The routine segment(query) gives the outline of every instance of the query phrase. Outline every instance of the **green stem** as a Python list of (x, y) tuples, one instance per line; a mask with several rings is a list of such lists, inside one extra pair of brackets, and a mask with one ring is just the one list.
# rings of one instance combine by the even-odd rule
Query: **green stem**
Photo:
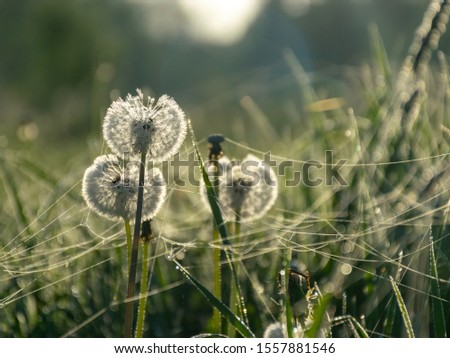
[(149, 256), (150, 240), (144, 240), (142, 244), (142, 268), (141, 277), (140, 296), (138, 309), (138, 313), (136, 327), (135, 338), (142, 338), (144, 325), (145, 316), (147, 299), (148, 274), (149, 260)]
[[(215, 296), (218, 300), (222, 301), (221, 276), (221, 259), (220, 236), (215, 220), (213, 220), (213, 281), (214, 283), (213, 292)], [(219, 184), (218, 179), (219, 170), (218, 157), (214, 156), (210, 157), (211, 161), (214, 166), (214, 169), (212, 181), (211, 180), (212, 188), (218, 198), (219, 194), (218, 189)], [(222, 319), (220, 311), (216, 308), (214, 308), (213, 315), (213, 326), (216, 330), (217, 333), (222, 333)]]
[(292, 308), (290, 300), (289, 288), (289, 284), (290, 268), (292, 256), (292, 251), (289, 247), (286, 251), (284, 269), (284, 289), (285, 287), (284, 294), (284, 311), (286, 323), (287, 334), (288, 338), (293, 338), (293, 331), (294, 325)]
[[(218, 300), (222, 301), (221, 278), (221, 256), (220, 239), (218, 230), (215, 227), (213, 230), (213, 276), (214, 284), (213, 291), (214, 295)], [(220, 311), (216, 308), (214, 308), (213, 315), (213, 326), (217, 333), (221, 333), (222, 328), (221, 315)]]
[(145, 170), (146, 154), (145, 152), (141, 154), (141, 158), (139, 176), (139, 180), (137, 200), (137, 205), (132, 246), (131, 258), (129, 270), (129, 274), (127, 294), (127, 299), (125, 308), (124, 338), (131, 338), (132, 334), (133, 311), (134, 305), (133, 297), (135, 296), (135, 284), (137, 264), (139, 245), (142, 214), (143, 194)]
[(127, 264), (128, 270), (130, 267), (131, 260), (132, 244), (132, 240), (131, 229), (129, 220), (125, 219), (124, 220), (126, 234), (127, 242), (128, 266)]
[[(230, 283), (231, 288), (230, 293), (230, 308), (233, 313), (237, 316), (239, 316), (240, 306), (238, 303), (239, 298), (238, 295), (238, 291), (239, 287), (236, 286), (239, 284), (240, 266), (240, 262), (237, 262), (237, 265), (235, 265), (235, 274), (237, 279), (237, 283), (233, 280), (233, 276), (230, 277), (231, 282)], [(239, 247), (240, 237), (240, 217), (239, 213), (236, 213), (236, 217), (234, 225), (234, 241), (235, 247)], [(236, 331), (235, 326), (229, 325), (228, 330), (228, 336), (231, 338), (236, 336)], [(242, 311), (241, 314), (242, 319)]]

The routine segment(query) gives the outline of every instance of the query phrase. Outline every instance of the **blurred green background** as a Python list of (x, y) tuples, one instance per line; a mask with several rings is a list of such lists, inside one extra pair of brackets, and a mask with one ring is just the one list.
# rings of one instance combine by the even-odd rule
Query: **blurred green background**
[[(325, 150), (334, 149), (337, 158), (347, 158), (358, 166), (344, 168), (349, 187), (284, 187), (281, 178), (277, 203), (267, 219), (242, 229), (246, 285), (242, 285), (247, 299), (251, 327), (259, 337), (268, 324), (279, 320), (277, 274), (283, 264), (282, 250), (292, 244), (293, 259), (300, 269), (308, 269), (321, 288), (333, 295), (335, 316), (347, 314), (361, 320), (372, 336), (406, 336), (388, 276), (398, 277), (418, 337), (433, 336), (429, 301), (436, 298), (445, 305), (442, 316), (449, 326), (449, 269), (447, 213), (446, 158), (450, 143), (447, 64), (450, 45), (448, 32), (439, 41), (441, 65), (433, 55), (425, 86), (410, 107), (401, 107), (405, 115), (418, 106), (409, 126), (399, 128), (382, 149), (391, 165), (380, 164), (367, 169), (362, 162), (377, 162), (379, 132), (395, 130), (390, 111), (397, 100), (396, 78), (430, 1), (424, 0), (236, 0), (220, 1), (194, 0), (96, 0), (0, 0), (0, 171), (1, 187), (0, 254), (0, 336), (43, 337), (113, 337), (122, 335), (122, 302), (126, 273), (125, 245), (121, 223), (111, 223), (89, 212), (79, 193), (82, 174), (95, 157), (107, 151), (100, 134), (103, 117), (112, 100), (141, 88), (149, 95), (159, 96), (166, 93), (174, 97), (190, 118), (198, 140), (219, 131), (232, 140), (223, 145), (228, 155), (245, 152), (238, 143), (286, 158), (323, 160)], [(156, 231), (163, 234), (158, 249), (146, 337), (187, 337), (207, 331), (212, 308), (166, 257), (179, 253), (191, 271), (206, 286), (211, 287), (211, 220), (199, 197), (198, 189), (171, 184), (166, 207), (156, 220)], [(430, 233), (437, 244), (437, 268), (442, 284), (442, 300), (430, 288), (436, 280), (428, 274)], [(335, 108), (313, 110), (310, 106), (321, 99), (334, 99)], [(382, 45), (374, 52), (377, 28), (390, 61), (385, 61)], [(352, 336), (354, 331), (343, 329), (336, 336)], [(200, 141), (199, 148), (206, 155), (206, 144)], [(353, 271), (343, 273), (343, 262)], [(296, 59), (308, 73), (304, 77)], [(393, 72), (382, 71), (387, 62)], [(188, 138), (182, 154), (191, 146)], [(404, 266), (397, 264), (405, 254)]]
[[(202, 8), (203, 1), (109, 0), (90, 1), (26, 0), (20, 1), (0, 0), (0, 106), (1, 110), (0, 145), (31, 148), (38, 151), (58, 148), (58, 154), (64, 154), (63, 148), (83, 148), (88, 137), (99, 136), (103, 114), (112, 100), (142, 87), (155, 96), (167, 93), (175, 97), (191, 118), (199, 138), (212, 131), (223, 132), (236, 140), (247, 139), (248, 117), (240, 102), (242, 97), (249, 96), (259, 105), (272, 124), (280, 128), (286, 119), (280, 110), (298, 91), (290, 69), (283, 58), (283, 52), (290, 48), (324, 93), (324, 97), (341, 96), (348, 85), (346, 77), (349, 68), (371, 62), (368, 28), (370, 24), (377, 24), (391, 61), (403, 59), (428, 2), (424, 0), (359, 0), (326, 1), (322, 0), (248, 1), (248, 10), (236, 9), (233, 1), (216, 9)], [(233, 12), (234, 23), (219, 20), (227, 15), (226, 10)], [(236, 35), (229, 35), (235, 26), (244, 28)], [(447, 35), (441, 42), (444, 49), (449, 47)], [(219, 27), (219, 31), (211, 29), (211, 24)]]

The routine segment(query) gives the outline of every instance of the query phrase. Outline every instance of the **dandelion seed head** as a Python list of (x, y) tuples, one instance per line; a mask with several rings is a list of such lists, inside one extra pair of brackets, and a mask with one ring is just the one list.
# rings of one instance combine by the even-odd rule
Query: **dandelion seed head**
[[(263, 217), (273, 205), (277, 196), (277, 183), (275, 174), (271, 168), (266, 164), (253, 155), (247, 155), (241, 163), (235, 161), (231, 161), (225, 156), (218, 161), (219, 170), (216, 177), (219, 179), (218, 192), (219, 204), (225, 221), (235, 221), (237, 214), (242, 222), (249, 222)], [(201, 189), (203, 201), (208, 204), (204, 184)], [(211, 180), (214, 166), (211, 162), (208, 168), (208, 173)]]
[(263, 338), (286, 338), (285, 336), (283, 327), (281, 323), (277, 322), (275, 322), (266, 327), (265, 331), (264, 332)]
[[(132, 220), (135, 216), (137, 205), (137, 198), (139, 174), (139, 164), (135, 162), (131, 162), (124, 166), (115, 155), (104, 155), (96, 158), (94, 162), (85, 172), (82, 184), (82, 195), (89, 208), (102, 216), (112, 219), (116, 219), (123, 218), (127, 220)], [(162, 174), (160, 170), (154, 168), (147, 171), (144, 181), (144, 194), (142, 219), (147, 220), (153, 218), (160, 209), (163, 203), (166, 193), (166, 185)]]
[(253, 183), (253, 177), (244, 173), (243, 172), (240, 166), (233, 166), (231, 170), (227, 171), (227, 176), (223, 190), (229, 198), (230, 204), (229, 203), (230, 208), (234, 209), (240, 212), (243, 204), (248, 196), (251, 190)]
[(145, 100), (142, 91), (138, 90), (136, 96), (128, 95), (125, 100), (120, 98), (113, 102), (107, 111), (103, 124), (103, 135), (108, 145), (116, 155), (122, 156), (126, 153), (137, 155), (141, 153), (147, 153), (150, 160), (158, 162), (168, 159), (178, 151), (186, 136), (187, 130), (187, 124), (184, 113), (172, 97), (164, 95), (157, 100), (149, 97)]

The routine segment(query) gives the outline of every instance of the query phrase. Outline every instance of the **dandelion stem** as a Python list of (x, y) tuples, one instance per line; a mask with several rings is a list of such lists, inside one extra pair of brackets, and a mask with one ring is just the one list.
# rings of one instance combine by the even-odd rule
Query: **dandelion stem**
[[(214, 283), (213, 292), (217, 299), (222, 300), (221, 277), (221, 249), (219, 245), (220, 241), (220, 237), (217, 224), (213, 219), (213, 246), (213, 279)], [(210, 159), (214, 166), (213, 180), (211, 181), (212, 187), (218, 197), (218, 181), (219, 167), (217, 159), (219, 157), (210, 153)], [(218, 309), (214, 308), (213, 315), (213, 325), (218, 333), (222, 333), (222, 329), (221, 314)]]
[[(239, 261), (235, 267), (235, 275), (237, 279), (237, 282), (233, 282), (233, 277), (230, 278), (231, 282), (230, 283), (231, 290), (230, 291), (230, 308), (233, 313), (238, 317), (238, 311), (241, 306), (237, 304), (240, 298), (238, 295), (238, 286), (239, 282), (240, 263)], [(236, 212), (236, 218), (234, 224), (234, 244), (238, 248), (240, 239), (240, 214)], [(228, 337), (234, 337), (236, 333), (236, 330), (234, 326), (230, 325), (228, 331)]]
[(128, 264), (127, 266), (129, 270), (130, 267), (131, 261), (132, 243), (132, 240), (131, 229), (129, 220), (125, 219), (124, 221), (126, 234), (127, 242), (127, 251), (128, 257), (127, 255), (128, 261), (127, 260)]
[(127, 294), (127, 300), (125, 308), (124, 338), (130, 338), (132, 335), (133, 309), (134, 303), (133, 298), (135, 294), (135, 284), (137, 263), (139, 246), (143, 199), (144, 183), (146, 152), (142, 152), (141, 155), (139, 178), (138, 192), (136, 213), (134, 231), (132, 245), (131, 260), (129, 270), (129, 276)]
[(287, 338), (293, 338), (293, 315), (292, 308), (290, 300), (289, 287), (289, 276), (290, 268), (292, 257), (292, 248), (287, 248), (285, 253), (284, 272), (283, 282), (284, 286), (284, 311), (287, 333)]
[[(213, 274), (214, 286), (213, 292), (215, 297), (221, 301), (222, 300), (221, 279), (221, 248), (219, 247), (220, 239), (218, 230), (215, 227), (213, 230), (213, 240), (214, 244), (213, 253), (213, 264), (214, 270)], [(214, 308), (213, 315), (213, 325), (217, 331), (217, 333), (221, 333), (222, 326), (221, 319), (221, 314), (218, 309)]]
[[(137, 320), (136, 327), (135, 338), (142, 338), (143, 334), (144, 323), (145, 317), (147, 298), (148, 275), (149, 259), (150, 243), (153, 238), (150, 221), (143, 222), (143, 231), (142, 254), (142, 267), (141, 278), (140, 295)], [(149, 228), (147, 235), (144, 235), (144, 231), (145, 223), (148, 223), (147, 227)]]

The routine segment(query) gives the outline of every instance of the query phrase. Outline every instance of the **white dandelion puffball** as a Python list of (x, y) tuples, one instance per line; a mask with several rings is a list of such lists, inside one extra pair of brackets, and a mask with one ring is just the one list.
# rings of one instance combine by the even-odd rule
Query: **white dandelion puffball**
[[(287, 338), (287, 331), (286, 326), (284, 323), (282, 324), (278, 322), (275, 322), (266, 327), (265, 332), (264, 330), (263, 338)], [(293, 337), (296, 338), (303, 338), (304, 336), (304, 332), (303, 328), (299, 325), (297, 325), (293, 327)]]
[[(104, 155), (96, 158), (94, 162), (85, 172), (82, 183), (82, 195), (88, 206), (91, 209), (100, 215), (112, 219), (116, 219), (123, 218), (127, 220), (134, 219), (137, 207), (137, 196), (139, 181), (139, 162), (129, 162), (125, 167), (115, 155)], [(160, 169), (153, 168), (146, 171), (144, 181), (144, 189), (142, 215), (142, 220), (148, 220), (154, 217), (160, 209), (164, 201), (166, 193), (166, 184)]]
[[(224, 221), (235, 221), (238, 215), (241, 222), (249, 222), (263, 217), (273, 205), (277, 197), (277, 182), (275, 173), (268, 165), (252, 155), (247, 155), (242, 162), (231, 161), (226, 157), (219, 158), (219, 172), (217, 176), (218, 182), (218, 198)], [(214, 181), (212, 171), (214, 165), (209, 162), (208, 173), (211, 181)], [(201, 190), (203, 200), (207, 203), (208, 201), (204, 184)]]
[(278, 322), (275, 322), (266, 327), (265, 332), (264, 330), (263, 338), (286, 338), (282, 324)]
[(147, 152), (148, 159), (154, 162), (160, 162), (169, 158), (178, 151), (186, 136), (187, 124), (184, 113), (172, 97), (164, 95), (158, 99), (149, 97), (145, 100), (142, 91), (138, 89), (137, 96), (128, 95), (125, 100), (120, 98), (113, 102), (107, 111), (103, 124), (103, 135), (108, 145), (115, 154), (122, 157), (127, 154), (136, 155)]

